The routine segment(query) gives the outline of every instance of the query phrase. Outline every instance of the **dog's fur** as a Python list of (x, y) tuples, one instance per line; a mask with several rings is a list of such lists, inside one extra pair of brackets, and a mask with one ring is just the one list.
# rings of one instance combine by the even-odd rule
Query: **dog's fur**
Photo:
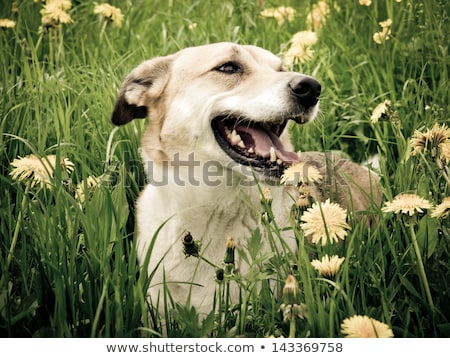
[[(149, 247), (152, 247), (148, 270), (153, 275), (149, 295), (153, 304), (162, 304), (163, 282), (167, 285), (174, 300), (185, 304), (189, 297), (191, 304), (201, 311), (210, 312), (215, 288), (214, 269), (204, 262), (191, 257), (185, 258), (181, 241), (184, 232), (190, 232), (193, 238), (201, 242), (202, 255), (218, 265), (224, 258), (226, 237), (231, 236), (239, 247), (244, 247), (248, 238), (260, 224), (261, 213), (260, 188), (254, 183), (255, 179), (269, 181), (273, 199), (272, 208), (279, 226), (284, 227), (290, 224), (289, 212), (296, 194), (295, 187), (279, 186), (277, 177), (286, 165), (297, 160), (291, 149), (286, 128), (281, 136), (284, 146), (268, 134), (268, 127), (284, 124), (290, 119), (302, 124), (313, 120), (318, 113), (320, 86), (313, 78), (297, 73), (284, 71), (281, 60), (270, 52), (254, 46), (246, 46), (229, 43), (218, 43), (210, 45), (188, 48), (171, 55), (146, 61), (131, 71), (122, 85), (112, 117), (113, 124), (122, 125), (136, 118), (150, 117), (150, 121), (142, 140), (142, 157), (150, 180), (137, 202), (138, 244), (138, 258), (143, 265)], [(314, 200), (322, 200), (331, 196), (345, 208), (363, 212), (372, 202), (379, 202), (378, 178), (367, 169), (347, 160), (314, 152), (299, 153), (298, 160), (317, 167), (323, 176), (322, 184), (312, 188)], [(246, 127), (258, 123), (258, 134), (249, 131), (245, 146), (258, 138), (267, 141), (269, 137), (277, 148), (277, 158), (267, 159), (274, 153), (263, 153), (265, 145), (254, 145), (259, 155), (250, 159), (248, 164), (240, 155), (225, 150), (219, 134), (224, 135), (224, 125), (211, 122), (233, 120), (240, 140), (246, 136)], [(286, 241), (294, 248), (295, 242), (292, 232), (286, 232)], [(237, 265), (245, 274), (245, 263), (237, 256)], [(210, 173), (209, 182), (205, 184), (205, 173)]]

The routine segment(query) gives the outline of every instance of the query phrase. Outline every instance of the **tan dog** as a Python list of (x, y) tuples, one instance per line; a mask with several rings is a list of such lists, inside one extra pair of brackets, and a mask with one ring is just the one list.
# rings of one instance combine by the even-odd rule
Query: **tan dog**
[[(176, 302), (185, 303), (190, 299), (190, 303), (205, 314), (211, 310), (215, 287), (214, 269), (203, 261), (184, 256), (181, 238), (186, 231), (202, 243), (202, 255), (218, 265), (224, 258), (226, 237), (233, 236), (237, 246), (244, 247), (247, 239), (260, 224), (261, 213), (260, 190), (255, 182), (255, 178), (271, 186), (273, 211), (280, 226), (289, 226), (289, 210), (293, 203), (293, 188), (278, 185), (279, 177), (286, 167), (301, 160), (319, 169), (323, 177), (323, 184), (312, 189), (313, 198), (319, 201), (331, 195), (345, 207), (363, 211), (374, 199), (378, 202), (377, 177), (366, 169), (349, 161), (313, 152), (297, 154), (293, 151), (287, 135), (287, 124), (289, 120), (302, 124), (312, 121), (318, 113), (321, 84), (311, 77), (284, 70), (280, 59), (268, 51), (254, 46), (245, 46), (232, 43), (219, 43), (204, 46), (188, 48), (169, 56), (156, 58), (142, 63), (129, 74), (122, 85), (112, 117), (113, 124), (122, 125), (136, 118), (150, 117), (150, 121), (142, 140), (142, 155), (149, 181), (137, 203), (138, 241), (138, 257), (142, 265), (151, 246), (148, 273), (153, 275), (149, 295), (153, 304), (162, 306), (164, 283)], [(295, 242), (292, 232), (286, 231), (286, 242), (294, 248)], [(245, 263), (237, 256), (236, 262), (242, 273), (246, 270)]]

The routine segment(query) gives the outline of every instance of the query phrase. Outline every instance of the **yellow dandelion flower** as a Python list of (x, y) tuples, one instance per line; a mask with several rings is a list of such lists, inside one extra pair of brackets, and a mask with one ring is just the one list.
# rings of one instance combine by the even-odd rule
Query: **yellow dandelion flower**
[(300, 226), (304, 232), (305, 235), (311, 238), (311, 243), (324, 245), (330, 240), (330, 243), (337, 242), (340, 240), (344, 240), (350, 228), (346, 221), (347, 212), (338, 203), (331, 203), (328, 198), (324, 203), (314, 203), (311, 208), (307, 209), (300, 218), (301, 223)]
[(385, 28), (389, 28), (392, 24), (392, 20), (388, 18), (387, 20), (379, 22), (379, 24), (383, 29)]
[(390, 38), (391, 31), (389, 28), (385, 28), (380, 32), (374, 33), (373, 37), (373, 41), (378, 44), (382, 44)]
[(276, 9), (277, 14), (278, 14), (276, 18), (278, 22), (279, 21), (284, 22), (285, 20), (289, 22), (291, 22), (294, 20), (296, 12), (294, 8), (287, 6), (289, 7), (283, 6), (281, 6)]
[(64, 10), (69, 10), (72, 6), (71, 1), (69, 0), (46, 0), (45, 3), (48, 4), (52, 4), (59, 7)]
[(279, 6), (281, 7), (264, 9), (260, 14), (263, 17), (273, 18), (277, 21), (279, 25), (282, 25), (285, 21), (292, 22), (295, 16), (295, 11), (296, 10), (291, 7)]
[(447, 197), (443, 199), (443, 201), (432, 210), (431, 217), (438, 218), (445, 218), (449, 216), (450, 214), (450, 197)]
[(123, 25), (122, 24), (124, 16), (121, 10), (118, 8), (106, 3), (102, 3), (104, 4), (97, 5), (95, 6), (94, 11), (95, 14), (98, 14), (112, 21), (115, 26), (119, 28)]
[(387, 118), (388, 120), (392, 113), (391, 106), (391, 102), (388, 100), (386, 100), (381, 103), (377, 105), (373, 111), (370, 119), (373, 124), (377, 123), (380, 119)]
[(262, 10), (260, 13), (261, 16), (264, 17), (271, 18), (275, 18), (276, 10), (275, 8), (269, 8)]
[(280, 183), (286, 185), (292, 185), (296, 186), (302, 183), (308, 183), (317, 182), (321, 180), (322, 176), (317, 168), (316, 169), (313, 165), (302, 162), (298, 162), (285, 169), (280, 179)]
[(300, 46), (311, 46), (317, 43), (318, 39), (317, 35), (315, 32), (311, 31), (300, 31), (296, 33), (292, 36), (291, 42), (292, 44)]
[[(68, 174), (72, 173), (75, 167), (73, 162), (72, 162), (68, 159), (63, 157), (60, 162), (61, 168)], [(56, 160), (56, 156), (52, 155), (48, 157), (54, 157), (55, 162)]]
[[(56, 156), (52, 155), (42, 158), (37, 157), (33, 154), (27, 155), (29, 156), (16, 158), (10, 163), (14, 168), (10, 173), (13, 180), (20, 181), (25, 181), (30, 180), (31, 187), (33, 187), (37, 184), (51, 188), (54, 175), (54, 170), (56, 167)], [(62, 158), (60, 164), (61, 168), (69, 174), (74, 170), (74, 164), (66, 158)]]
[(369, 317), (367, 316), (355, 315), (351, 317), (344, 320), (341, 325), (341, 331), (345, 336), (347, 338), (393, 338), (394, 336), (392, 331), (390, 327), (386, 324), (375, 319)]
[(423, 213), (423, 209), (429, 209), (433, 206), (429, 201), (415, 194), (399, 194), (390, 202), (386, 202), (381, 210), (386, 213), (391, 212), (398, 214), (398, 213), (407, 214), (412, 217), (416, 213)]
[(97, 187), (100, 182), (100, 178), (95, 177), (91, 176), (88, 176), (86, 180), (87, 181), (81, 181), (77, 186), (75, 190), (75, 197), (80, 203), (84, 203), (85, 201), (86, 195), (90, 195)]
[(372, 2), (371, 0), (359, 0), (359, 4), (363, 6), (370, 6)]
[(382, 31), (378, 32), (376, 32), (373, 36), (373, 40), (378, 44), (382, 44), (390, 38), (392, 21), (391, 19), (387, 19), (387, 20), (378, 23), (382, 27)]
[(288, 66), (292, 66), (292, 65), (301, 63), (305, 63), (313, 58), (314, 54), (315, 51), (310, 48), (311, 47), (296, 46), (292, 45), (284, 55), (283, 57), (283, 61), (284, 65)]
[(430, 148), (429, 149), (429, 145), (431, 142), (432, 137), (431, 139), (430, 133), (429, 131), (425, 132), (422, 132), (418, 130), (415, 130), (413, 136), (410, 141), (410, 144), (413, 150), (411, 155), (416, 155), (421, 152), (427, 152)]
[(439, 124), (435, 123), (431, 129), (428, 129), (424, 132), (416, 130), (415, 131), (411, 140), (410, 139), (410, 144), (413, 150), (412, 155), (416, 155), (421, 152), (430, 153), (433, 158), (440, 156), (444, 151), (444, 159), (448, 157), (448, 148), (450, 141), (450, 129), (444, 123), (441, 127)]
[(345, 258), (341, 258), (337, 255), (334, 255), (330, 257), (326, 255), (319, 260), (316, 259), (311, 262), (311, 264), (321, 275), (332, 278), (338, 271)]
[(66, 11), (70, 9), (72, 5), (71, 1), (65, 0), (50, 0), (52, 1), (47, 1), (43, 8), (40, 12), (41, 12), (42, 17), (41, 21), (43, 25), (48, 26), (56, 26), (60, 24), (65, 24), (72, 23), (73, 21), (70, 15)]
[(318, 40), (317, 34), (312, 31), (300, 31), (293, 35), (292, 39), (290, 41), (290, 47), (283, 56), (283, 60), (285, 65), (290, 66), (297, 63), (304, 63), (313, 58), (314, 52), (311, 48)]
[(306, 19), (307, 29), (311, 31), (319, 31), (325, 23), (326, 17), (330, 11), (330, 7), (326, 1), (320, 1), (316, 4), (313, 4), (312, 7), (311, 12), (307, 15)]
[(14, 28), (16, 26), (16, 22), (12, 20), (8, 19), (0, 19), (0, 28)]
[(440, 151), (440, 158), (444, 166), (445, 165), (448, 163), (450, 163), (450, 140), (443, 143), (441, 143), (439, 147)]

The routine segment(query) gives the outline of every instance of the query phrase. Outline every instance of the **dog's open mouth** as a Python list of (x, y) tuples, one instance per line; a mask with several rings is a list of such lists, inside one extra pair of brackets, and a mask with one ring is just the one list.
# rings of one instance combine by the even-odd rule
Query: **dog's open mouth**
[(287, 120), (281, 121), (277, 123), (263, 123), (227, 116), (218, 116), (213, 119), (212, 123), (212, 127), (216, 140), (222, 149), (235, 161), (241, 164), (250, 166), (271, 176), (280, 176), (285, 168), (293, 163), (298, 161), (298, 157), (297, 153), (286, 150), (279, 137), (287, 124)]

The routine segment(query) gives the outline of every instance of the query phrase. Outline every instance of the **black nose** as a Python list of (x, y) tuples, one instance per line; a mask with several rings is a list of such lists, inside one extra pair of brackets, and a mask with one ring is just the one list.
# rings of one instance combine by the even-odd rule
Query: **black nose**
[(299, 76), (291, 80), (288, 84), (292, 93), (298, 100), (303, 106), (308, 107), (314, 106), (318, 101), (320, 96), (321, 90), (321, 86), (319, 82), (313, 78), (309, 77)]

